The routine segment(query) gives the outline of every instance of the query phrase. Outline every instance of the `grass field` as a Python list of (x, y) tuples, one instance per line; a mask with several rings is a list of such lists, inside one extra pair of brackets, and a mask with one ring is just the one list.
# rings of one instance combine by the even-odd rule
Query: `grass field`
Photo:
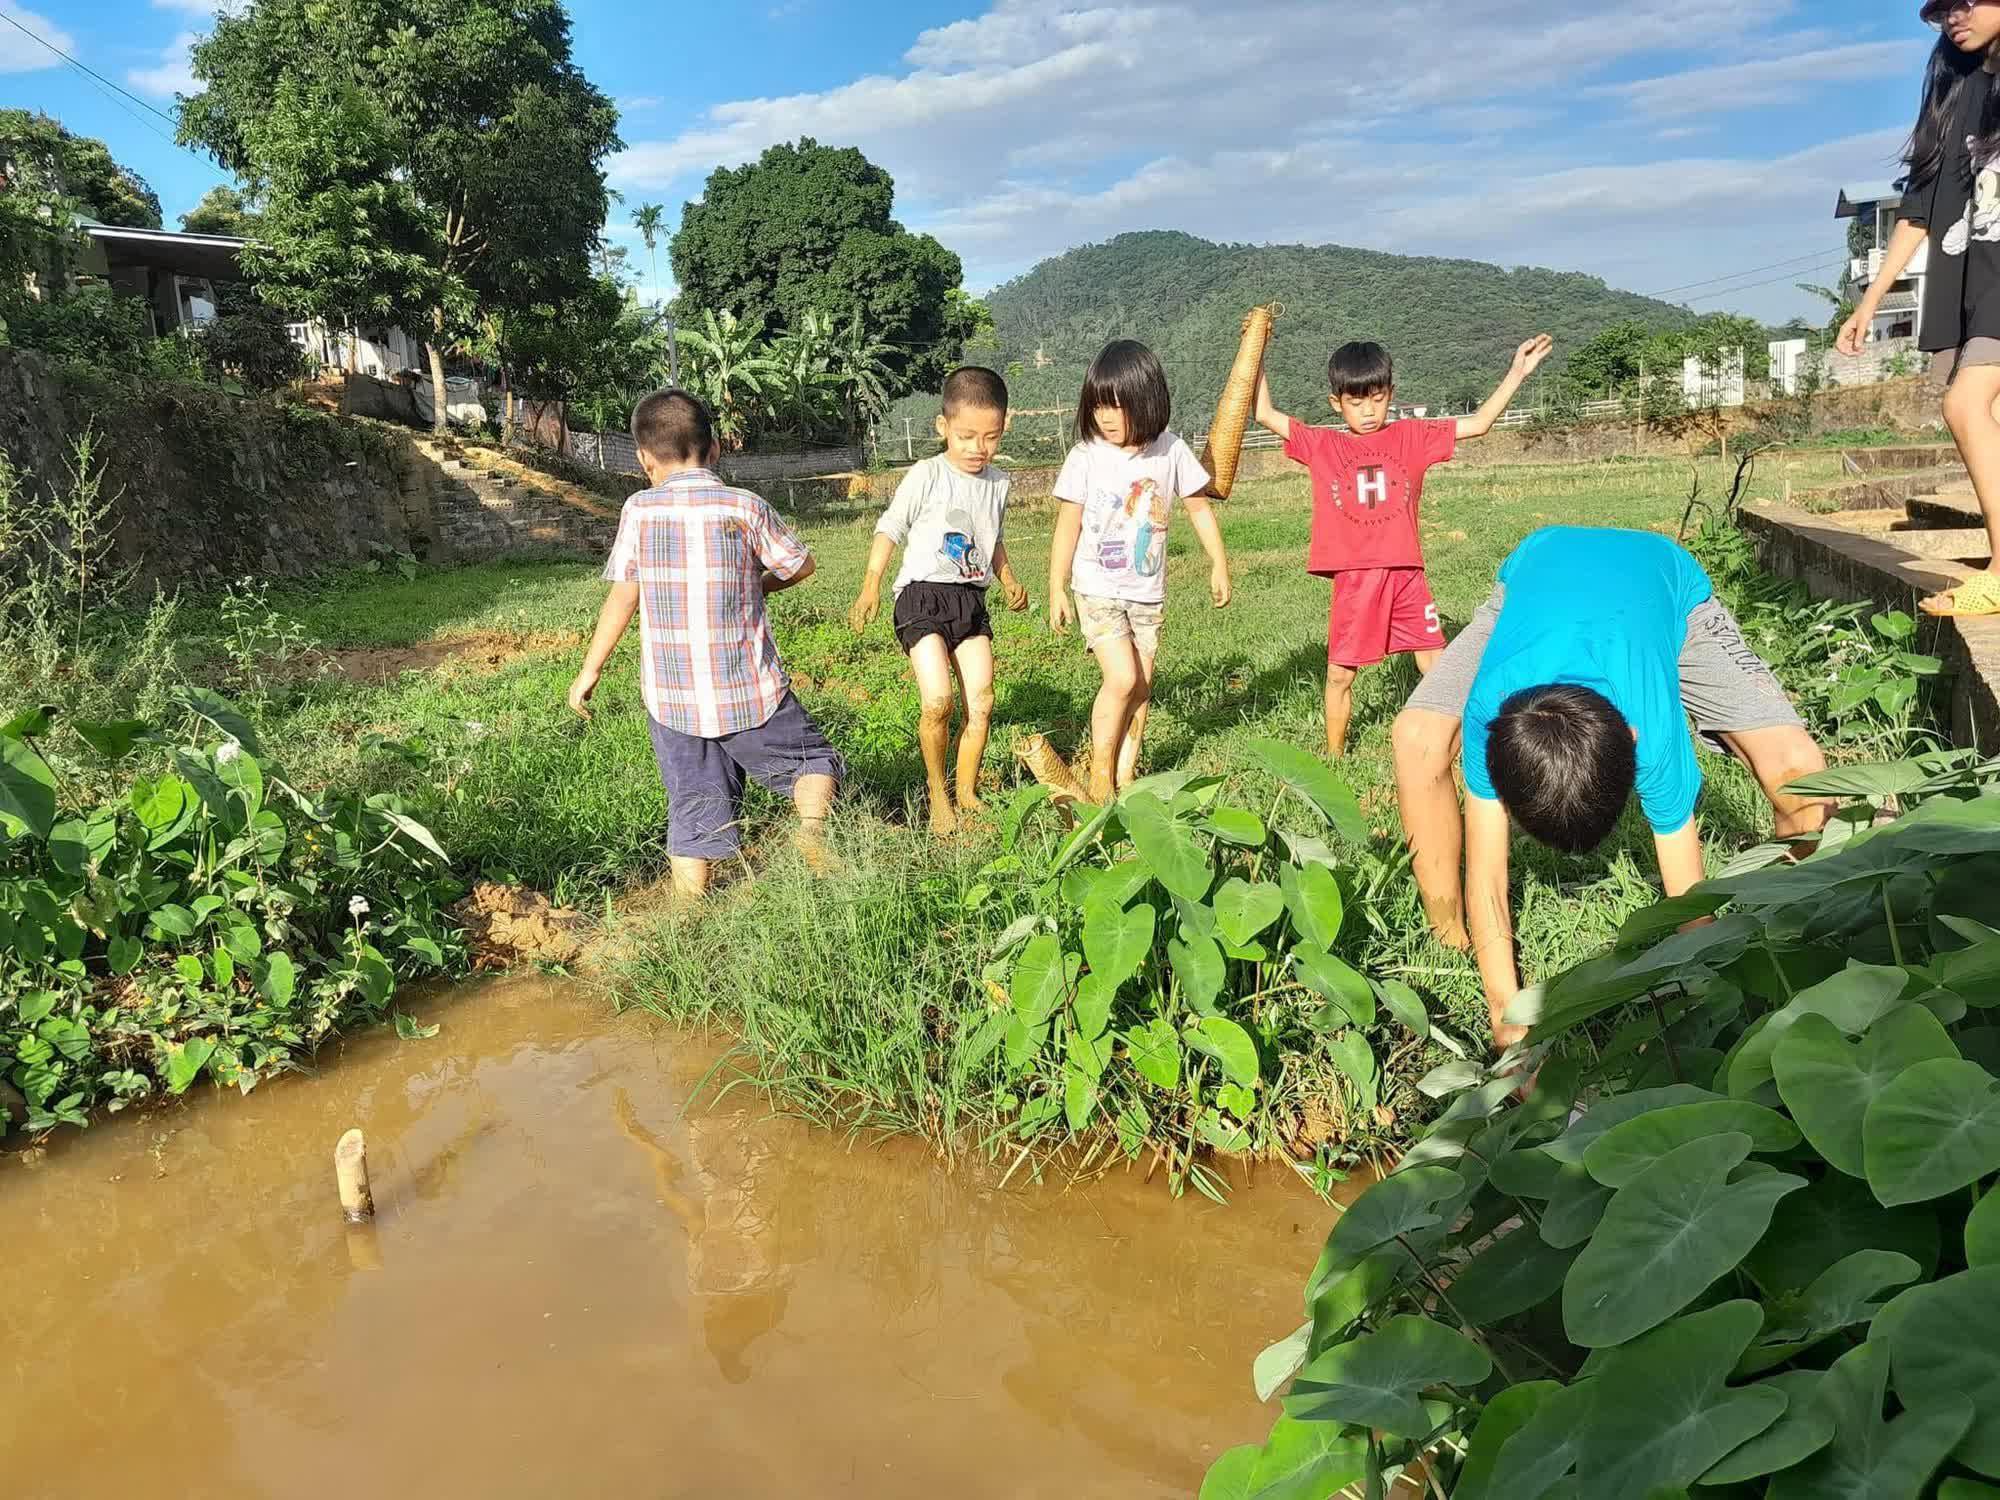
[[(852, 763), (835, 837), (850, 873), (834, 882), (809, 881), (779, 838), (788, 811), (752, 794), (752, 889), (741, 880), (697, 922), (671, 924), (632, 984), (634, 996), (676, 1015), (723, 1021), (739, 1030), (795, 1103), (822, 1103), (843, 1119), (930, 1130), (958, 1101), (942, 1100), (927, 1054), (938, 1018), (976, 992), (986, 930), (957, 899), (997, 851), (990, 826), (940, 847), (923, 834), (914, 685), (883, 621), (857, 639), (844, 622), (872, 534), (872, 514), (808, 520), (803, 529), (820, 562), (815, 580), (773, 602), (778, 638), (805, 701)], [(562, 700), (604, 587), (584, 565), (492, 565), (417, 575), (349, 575), (270, 602), (349, 669), (385, 664), (353, 653), (405, 647), (418, 668), (374, 683), (309, 672), (274, 690), (265, 721), (302, 781), (402, 788), (458, 861), (591, 908), (656, 877), (664, 867), (664, 800), (650, 754), (629, 641), (608, 671), (591, 725), (573, 719)], [(1264, 735), (1318, 750), (1328, 584), (1302, 571), (1309, 516), (1303, 477), (1247, 484), (1221, 512), (1236, 583), (1236, 604), (1220, 613), (1208, 606), (1199, 549), (1183, 528), (1170, 547), (1169, 608), (1145, 768), (1223, 772), (1257, 806), (1274, 784), (1248, 769), (1243, 742)], [(1422, 519), (1431, 578), (1448, 630), (1459, 628), (1488, 589), (1498, 560), (1530, 530), (1556, 522), (1676, 530), (1691, 482), (1687, 463), (1631, 460), (1568, 466), (1455, 467), (1432, 478)], [(1052, 511), (1024, 506), (1009, 521), (1009, 549), (1036, 598), (1028, 615), (997, 614), (998, 705), (985, 775), (996, 807), (1025, 776), (1010, 753), (1020, 735), (1044, 731), (1067, 753), (1086, 735), (1096, 671), (1080, 645), (1048, 634), (1043, 594)], [(1650, 838), (1635, 812), (1599, 856), (1569, 860), (1525, 844), (1517, 851), (1517, 919), (1524, 966), (1532, 978), (1560, 970), (1607, 939), (1626, 915), (1653, 898)], [(1471, 1037), (1485, 1010), (1473, 966), (1428, 941), (1406, 873), (1384, 881), (1355, 937), (1357, 963), (1415, 986)], [(1415, 680), (1402, 663), (1363, 673), (1345, 766), (1386, 859), (1402, 855), (1389, 755), (1390, 722)], [(1706, 754), (1702, 815), (1713, 860), (1758, 840), (1769, 824), (1760, 796), (1740, 768)], [(1767, 458), (1750, 494), (1836, 478), (1836, 453)], [(1723, 495), (1729, 473), (1712, 461), (1700, 465), (1702, 494)]]

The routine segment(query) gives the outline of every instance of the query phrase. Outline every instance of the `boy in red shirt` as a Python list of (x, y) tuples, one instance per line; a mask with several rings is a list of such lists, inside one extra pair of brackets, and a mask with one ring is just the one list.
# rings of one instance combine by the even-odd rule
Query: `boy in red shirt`
[(1329, 624), (1329, 663), (1325, 694), (1327, 745), (1332, 758), (1344, 755), (1356, 671), (1394, 653), (1413, 652), (1420, 671), (1427, 672), (1446, 643), (1424, 569), (1416, 518), (1426, 471), (1453, 458), (1457, 441), (1486, 436), (1526, 380), (1551, 353), (1552, 339), (1542, 334), (1520, 345), (1508, 374), (1476, 414), (1459, 419), (1388, 421), (1395, 386), (1390, 354), (1377, 343), (1349, 343), (1336, 350), (1329, 363), (1330, 403), (1349, 431), (1315, 427), (1277, 411), (1260, 374), (1255, 415), (1258, 422), (1284, 440), (1286, 454), (1311, 470), (1314, 509), (1307, 571), (1335, 581)]

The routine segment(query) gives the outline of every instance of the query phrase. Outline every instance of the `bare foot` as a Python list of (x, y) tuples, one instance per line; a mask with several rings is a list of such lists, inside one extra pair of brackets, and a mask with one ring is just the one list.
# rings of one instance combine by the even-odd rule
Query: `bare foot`
[(962, 816), (976, 815), (986, 811), (986, 804), (973, 792), (961, 790), (957, 799), (958, 810)]
[(1495, 1022), (1491, 1028), (1496, 1051), (1502, 1053), (1526, 1038), (1529, 1033), (1529, 1027)]
[(1100, 807), (1108, 806), (1115, 799), (1115, 791), (1111, 778), (1092, 775), (1088, 788), (1090, 798), (1093, 804)]
[(1472, 944), (1468, 931), (1462, 922), (1453, 921), (1433, 929), (1436, 940), (1444, 947), (1460, 952), (1471, 952)]
[(801, 826), (793, 836), (795, 847), (803, 859), (810, 873), (819, 877), (828, 877), (839, 873), (841, 868), (839, 861), (826, 846), (822, 832), (818, 829)]
[(933, 836), (942, 839), (956, 834), (959, 830), (959, 818), (948, 799), (933, 797), (930, 804), (929, 826)]

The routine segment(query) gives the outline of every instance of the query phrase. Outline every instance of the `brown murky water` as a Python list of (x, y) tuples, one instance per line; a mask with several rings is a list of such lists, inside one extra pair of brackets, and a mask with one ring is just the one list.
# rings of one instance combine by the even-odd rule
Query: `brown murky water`
[[(1238, 1193), (1230, 1207), (1180, 1202), (1121, 1174), (1086, 1189), (996, 1188), (943, 1173), (905, 1144), (847, 1146), (744, 1101), (682, 1113), (708, 1058), (643, 1018), (612, 1019), (599, 999), (545, 982), (515, 979), (464, 993), (434, 1010), (444, 1031), (423, 1044), (371, 1036), (326, 1059), (319, 1077), (98, 1127), (60, 1142), (36, 1168), (0, 1160), (0, 1467), (7, 1496), (558, 1497), (1123, 1497), (1192, 1495), (1214, 1454), (1269, 1426), (1248, 1385), (1251, 1358), (1297, 1323), (1299, 1290), (1330, 1214), (1301, 1189), (1276, 1180)], [(379, 1217), (372, 1239), (351, 1240), (334, 1204), (330, 1148), (349, 1124), (366, 1130)]]

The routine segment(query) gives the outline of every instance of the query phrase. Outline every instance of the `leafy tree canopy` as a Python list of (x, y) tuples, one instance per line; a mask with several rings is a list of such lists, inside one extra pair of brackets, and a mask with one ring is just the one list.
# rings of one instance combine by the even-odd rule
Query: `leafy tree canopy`
[(261, 217), (252, 206), (250, 200), (238, 189), (225, 185), (218, 185), (210, 189), (182, 219), (181, 227), (184, 232), (252, 238), (258, 234)]
[(687, 204), (670, 249), (684, 317), (695, 318), (704, 310), (727, 311), (780, 335), (811, 313), (840, 326), (858, 310), (871, 334), (894, 349), (889, 361), (894, 392), (935, 388), (957, 361), (963, 339), (978, 328), (965, 303), (951, 299), (963, 279), (961, 261), (931, 236), (911, 233), (893, 219), (893, 179), (854, 148), (826, 147), (809, 138), (769, 148), (756, 163), (712, 173), (700, 200)]
[(467, 346), (479, 337), (481, 317), (503, 309), (559, 302), (585, 289), (607, 204), (602, 162), (618, 145), (615, 107), (572, 63), (568, 15), (558, 0), (265, 0), (238, 16), (223, 16), (192, 56), (203, 90), (182, 104), (182, 138), (207, 148), (262, 204), (262, 233), (244, 260), (268, 300), (310, 311), (401, 322), (429, 333), (442, 421), (442, 349)]
[(67, 199), (75, 211), (108, 224), (146, 228), (161, 228), (161, 209), (158, 197), (138, 173), (117, 163), (102, 140), (73, 134), (48, 115), (17, 109), (0, 109), (0, 164), (5, 192)]

